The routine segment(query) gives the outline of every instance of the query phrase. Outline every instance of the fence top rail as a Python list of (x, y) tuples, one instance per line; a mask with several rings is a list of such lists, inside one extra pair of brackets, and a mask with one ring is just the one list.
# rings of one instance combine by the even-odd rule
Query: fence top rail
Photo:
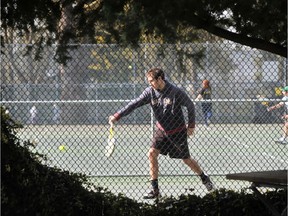
[[(30, 103), (40, 104), (43, 103), (106, 103), (129, 102), (135, 99), (133, 99), (117, 100), (114, 99), (110, 100), (36, 100), (32, 101), (24, 100), (16, 100), (4, 101), (6, 100), (0, 101), (0, 104), (11, 104)], [(286, 100), (280, 99), (213, 99), (209, 100), (192, 100), (192, 101), (197, 103), (198, 102), (287, 102)]]
[(36, 100), (34, 101), (0, 101), (0, 104), (13, 104), (30, 103), (40, 104), (43, 103), (107, 103), (124, 102), (129, 102), (132, 100)]

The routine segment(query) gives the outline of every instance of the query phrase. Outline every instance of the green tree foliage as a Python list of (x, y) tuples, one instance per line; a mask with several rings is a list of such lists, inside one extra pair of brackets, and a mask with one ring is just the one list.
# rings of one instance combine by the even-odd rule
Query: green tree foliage
[[(38, 35), (28, 42), (40, 46), (55, 43), (59, 44), (57, 57), (63, 61), (70, 59), (65, 53), (67, 48), (66, 44), (70, 42), (77, 43), (120, 43), (124, 45), (137, 44), (143, 42), (155, 42), (168, 43), (194, 41), (198, 35), (195, 29), (201, 29), (220, 37), (237, 42), (241, 44), (271, 52), (282, 56), (287, 57), (287, 1), (279, 0), (252, 0), (248, 1), (228, 0), (173, 0), (169, 1), (163, 0), (154, 1), (150, 0), (80, 0), (76, 1), (58, 0), (30, 0), (26, 1), (14, 0), (2, 0), (1, 5), (1, 44), (19, 42), (19, 37), (28, 38), (26, 34)], [(37, 49), (36, 55), (40, 56), (41, 49)]]
[(111, 5), (110, 1), (104, 1), (101, 12), (105, 18), (109, 18), (113, 16), (114, 26), (120, 26), (115, 24), (120, 22), (122, 27), (117, 33), (121, 32), (122, 38), (126, 41), (135, 41), (135, 37), (139, 37), (143, 34), (152, 34), (161, 35), (165, 41), (174, 42), (179, 39), (182, 41), (181, 34), (176, 30), (192, 27), (204, 30), (215, 35), (246, 45), (264, 50), (284, 56), (287, 56), (286, 48), (287, 46), (287, 1), (278, 0), (274, 1), (263, 1), (253, 0), (249, 1), (213, 0), (206, 0), (202, 1), (194, 0), (175, 0), (169, 1), (161, 0), (157, 1), (147, 0), (140, 1), (117, 1), (119, 4)]

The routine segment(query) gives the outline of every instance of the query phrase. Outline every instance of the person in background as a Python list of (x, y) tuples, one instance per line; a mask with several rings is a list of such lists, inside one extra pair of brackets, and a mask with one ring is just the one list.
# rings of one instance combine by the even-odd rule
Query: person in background
[(252, 123), (255, 124), (262, 124), (273, 123), (275, 120), (272, 115), (273, 114), (266, 109), (269, 107), (269, 99), (267, 98), (263, 95), (256, 95), (256, 99), (259, 101), (255, 101), (254, 112), (255, 114), (252, 120)]
[(268, 108), (267, 110), (270, 111), (280, 108), (284, 106), (285, 106), (285, 113), (282, 117), (283, 121), (284, 119), (283, 131), (283, 135), (277, 142), (281, 143), (282, 144), (287, 144), (288, 130), (288, 113), (287, 115), (288, 107), (288, 86), (287, 86), (283, 88), (282, 89), (282, 93), (283, 97), (281, 102), (275, 105)]
[[(152, 191), (145, 195), (143, 199), (153, 199), (160, 196), (158, 185), (158, 176), (159, 172), (158, 157), (161, 154), (170, 156), (170, 158), (180, 159), (194, 172), (199, 176), (208, 191), (212, 191), (214, 186), (209, 177), (202, 170), (196, 160), (192, 159), (190, 155), (187, 139), (188, 136), (192, 136), (194, 134), (195, 122), (195, 113), (194, 104), (185, 92), (172, 84), (166, 80), (163, 70), (156, 68), (152, 68), (145, 75), (150, 86), (145, 89), (140, 96), (132, 101), (127, 105), (109, 117), (109, 123), (112, 125), (123, 117), (128, 115), (137, 108), (147, 104), (151, 106), (157, 121), (152, 144), (148, 153)], [(188, 124), (186, 125), (182, 107), (186, 107), (188, 112)]]
[(31, 124), (36, 124), (37, 116), (37, 109), (35, 105), (33, 105), (29, 111), (30, 115), (30, 119), (29, 119)]
[(53, 123), (58, 124), (60, 123), (60, 113), (61, 111), (58, 105), (57, 104), (53, 104)]
[[(210, 82), (206, 79), (202, 81), (202, 87), (198, 94), (196, 98), (196, 100), (211, 100), (212, 98), (212, 90), (210, 86)], [(212, 116), (212, 102), (206, 101), (205, 101), (201, 103), (203, 115), (204, 115), (205, 125), (208, 126), (209, 126), (210, 122), (211, 122), (210, 119)]]

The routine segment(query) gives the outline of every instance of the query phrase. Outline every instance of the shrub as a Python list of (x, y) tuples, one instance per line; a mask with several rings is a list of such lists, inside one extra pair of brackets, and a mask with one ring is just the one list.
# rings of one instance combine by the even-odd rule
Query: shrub
[(25, 141), (22, 145), (16, 135), (16, 129), (23, 126), (10, 118), (10, 117), (1, 106), (1, 168), (2, 172), (1, 189), (1, 195), (2, 215), (82, 215), (135, 215), (133, 209), (139, 209), (141, 204), (120, 195), (116, 196), (102, 188), (91, 190), (92, 186), (85, 175), (72, 173), (44, 165), (40, 162), (46, 159), (44, 156), (37, 153), (32, 153), (28, 148), (34, 144)]

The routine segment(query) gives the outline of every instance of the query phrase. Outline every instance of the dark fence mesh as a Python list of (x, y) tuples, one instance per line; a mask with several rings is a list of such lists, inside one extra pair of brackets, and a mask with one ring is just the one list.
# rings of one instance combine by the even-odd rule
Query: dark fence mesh
[[(262, 51), (227, 42), (211, 43), (176, 44), (144, 44), (136, 49), (120, 47), (116, 45), (74, 45), (69, 54), (72, 58), (65, 66), (54, 61), (55, 46), (44, 48), (41, 60), (35, 61), (30, 54), (23, 55), (28, 46), (19, 44), (7, 44), (2, 48), (1, 81), (1, 104), (6, 107), (13, 118), (21, 122), (25, 126), (17, 134), (24, 140), (29, 140), (36, 145), (32, 150), (45, 154), (48, 160), (43, 163), (74, 172), (86, 173), (96, 185), (106, 187), (113, 192), (122, 193), (130, 197), (140, 200), (150, 187), (149, 162), (147, 154), (151, 145), (156, 121), (149, 103), (141, 107), (119, 121), (115, 127), (116, 148), (112, 156), (108, 159), (105, 154), (109, 131), (108, 118), (141, 94), (148, 86), (145, 74), (151, 67), (161, 67), (165, 73), (168, 81), (181, 88), (195, 104), (196, 127), (194, 136), (187, 138), (191, 156), (210, 177), (217, 188), (241, 189), (247, 184), (225, 180), (225, 175), (229, 173), (252, 171), (287, 169), (288, 157), (286, 142), (274, 142), (283, 136), (284, 121), (281, 117), (286, 113), (285, 105), (268, 113), (267, 108), (284, 101), (281, 88), (287, 85), (287, 59)], [(189, 193), (191, 188), (195, 189), (193, 193), (202, 195), (206, 193), (206, 189), (198, 176), (185, 165), (182, 161), (159, 155), (159, 186), (163, 195), (171, 195), (175, 196), (185, 193)], [(201, 84), (204, 79), (209, 80), (212, 88), (212, 116), (206, 124), (202, 110), (203, 100), (195, 100), (201, 88)], [(183, 109), (187, 123), (187, 109)]]

